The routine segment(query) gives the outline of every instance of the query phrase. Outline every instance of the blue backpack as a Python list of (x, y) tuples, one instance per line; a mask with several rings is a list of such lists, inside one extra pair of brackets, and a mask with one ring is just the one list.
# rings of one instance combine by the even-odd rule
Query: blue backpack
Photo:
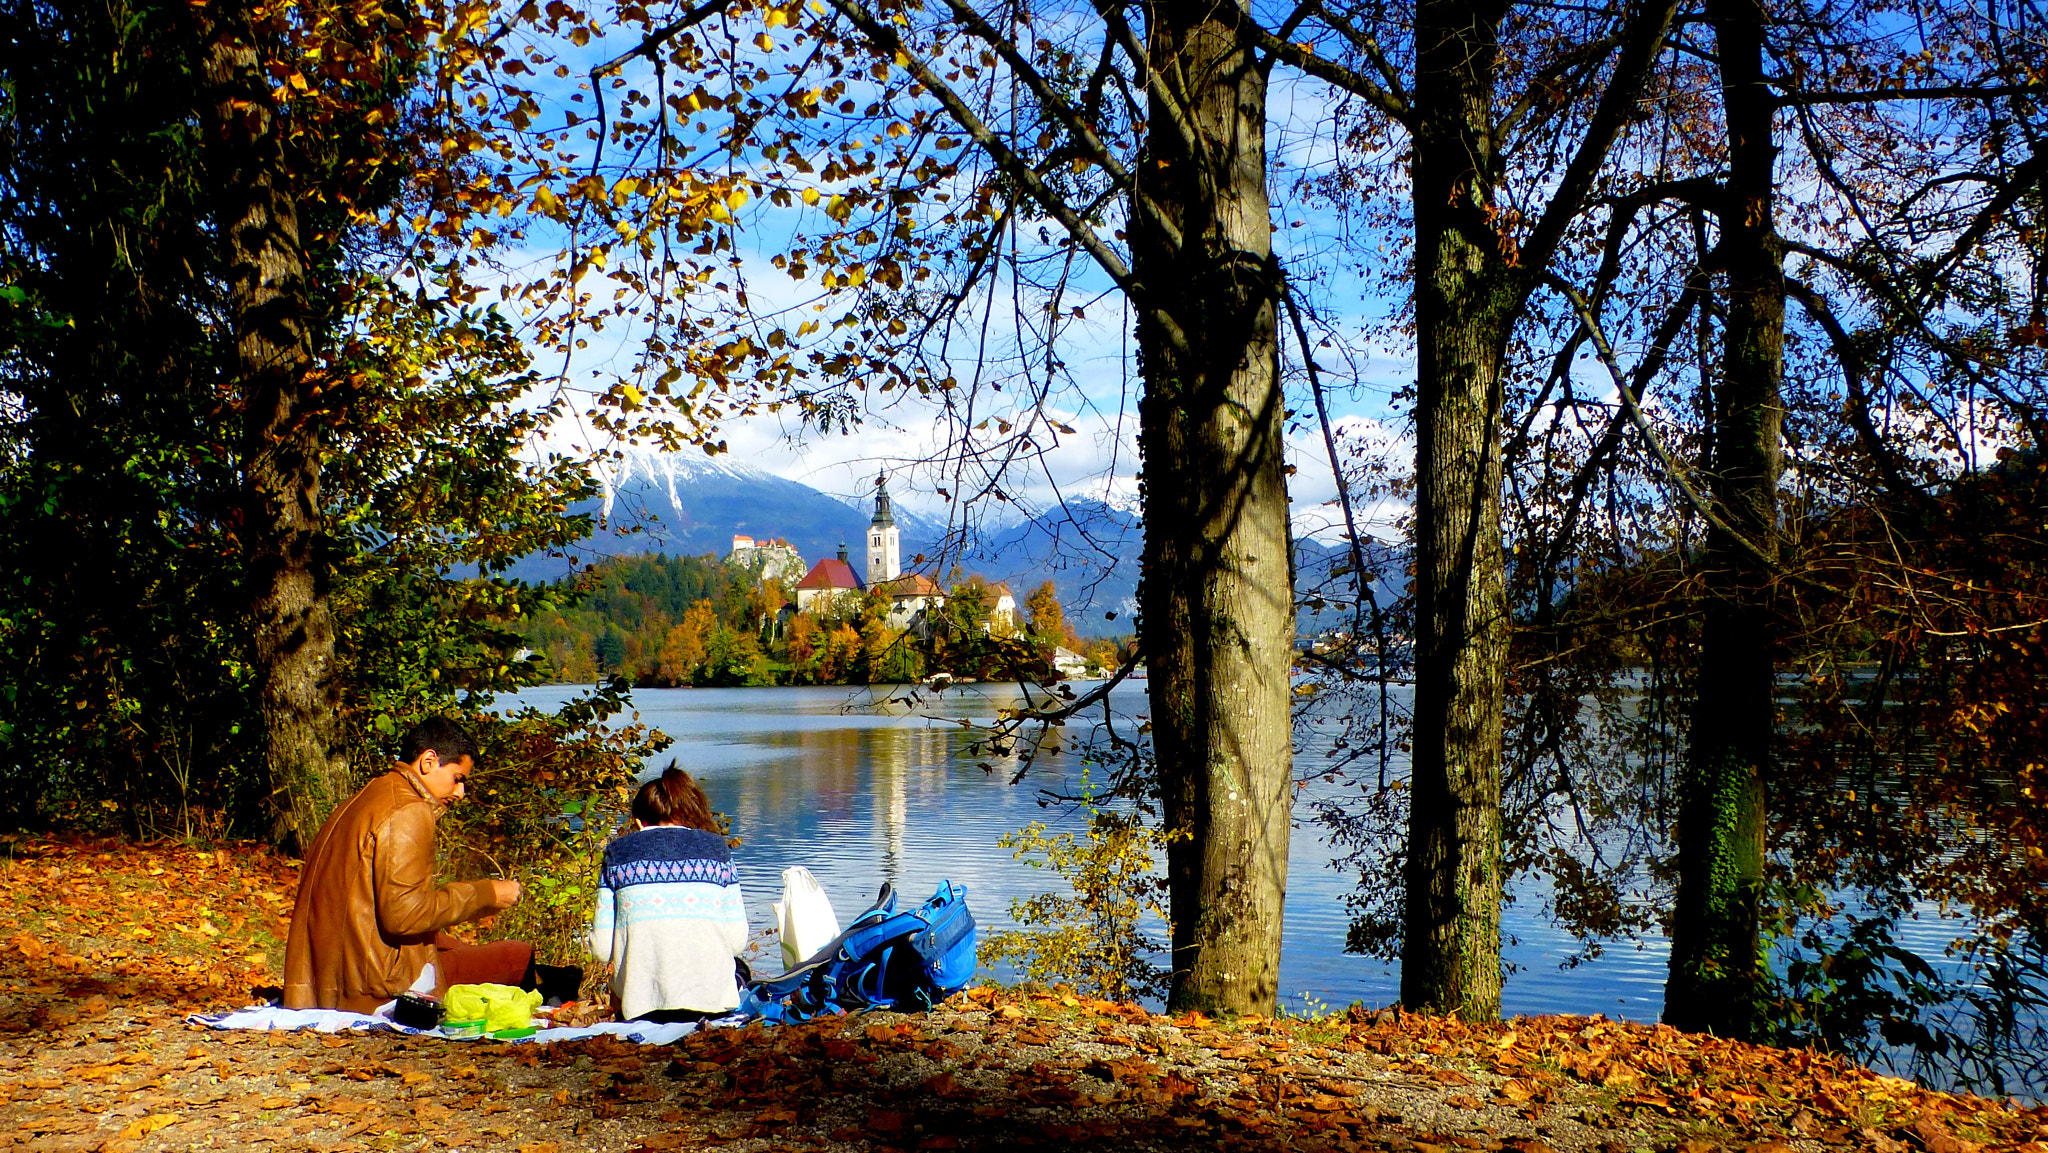
[(845, 931), (803, 963), (778, 977), (755, 981), (738, 1012), (770, 1021), (799, 1021), (822, 1015), (874, 1008), (929, 1009), (967, 985), (976, 968), (975, 923), (965, 901), (966, 888), (943, 880), (934, 895), (915, 910), (897, 912), (894, 888), (885, 882), (875, 904), (855, 918)]

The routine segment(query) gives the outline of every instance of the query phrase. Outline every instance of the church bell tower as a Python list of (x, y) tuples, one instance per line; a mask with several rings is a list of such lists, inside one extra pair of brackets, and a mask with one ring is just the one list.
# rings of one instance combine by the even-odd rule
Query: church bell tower
[(895, 578), (900, 572), (900, 535), (893, 516), (891, 500), (887, 490), (885, 475), (877, 479), (877, 492), (875, 512), (871, 522), (868, 538), (866, 583), (870, 586)]

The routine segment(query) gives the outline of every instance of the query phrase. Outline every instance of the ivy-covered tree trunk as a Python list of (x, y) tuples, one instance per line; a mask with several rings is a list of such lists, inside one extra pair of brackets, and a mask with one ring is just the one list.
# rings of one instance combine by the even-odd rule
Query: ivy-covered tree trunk
[(320, 494), (322, 419), (313, 344), (314, 310), (287, 143), (245, 11), (236, 5), (215, 5), (199, 23), (208, 95), (201, 110), (234, 338), (233, 385), (242, 405), (241, 463), (243, 498), (239, 531), (265, 760), (272, 790), (272, 841), (305, 844), (352, 783), (338, 728), (338, 699)]
[(1233, 27), (1205, 4), (1166, 0), (1147, 6), (1148, 53), (1169, 96), (1153, 95), (1132, 228), (1133, 273), (1144, 287), (1137, 328), (1146, 390), (1141, 404), (1145, 533), (1142, 608), (1154, 737), (1168, 828), (1188, 834), (1167, 849), (1173, 934), (1172, 1008), (1269, 1015), (1275, 1007), (1292, 799), (1289, 691), (1293, 636), (1289, 517), (1282, 453), (1283, 400), (1278, 365), (1275, 269), (1265, 177), (1265, 75)]
[(1492, 107), (1499, 4), (1428, 0), (1418, 6), (1413, 159), (1418, 357), (1417, 462), (1416, 682), (1411, 804), (1401, 971), (1401, 1002), (1411, 1010), (1453, 1013), (1470, 1020), (1497, 1019), (1501, 992), (1499, 910), (1502, 882), (1500, 794), (1508, 628), (1499, 505), (1501, 478), (1501, 370), (1506, 334), (1526, 292), (1508, 261), (1491, 203), (1497, 179)]
[(1710, 526), (1703, 563), (1707, 602), (1701, 625), (1700, 666), (1681, 801), (1678, 894), (1664, 1021), (1678, 1028), (1746, 1039), (1753, 1031), (1760, 973), (1758, 903), (1765, 872), (1766, 786), (1774, 721), (1772, 619), (1767, 599), (1777, 539), (1777, 489), (1783, 466), (1781, 393), (1785, 297), (1781, 246), (1775, 234), (1773, 103), (1763, 63), (1766, 12), (1753, 0), (1709, 0), (1707, 14), (1716, 31), (1729, 143), (1729, 178), (1722, 211), (1720, 255), (1728, 279), (1722, 374), (1715, 402), (1710, 474), (1713, 509), (1730, 532)]

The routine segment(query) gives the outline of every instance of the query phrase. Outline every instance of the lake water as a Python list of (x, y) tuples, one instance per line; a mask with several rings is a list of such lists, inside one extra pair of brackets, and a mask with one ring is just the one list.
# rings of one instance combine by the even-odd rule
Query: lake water
[[(977, 735), (957, 722), (962, 717), (984, 724), (1019, 698), (1013, 686), (970, 686), (927, 696), (919, 710), (884, 704), (892, 689), (833, 687), (636, 690), (633, 698), (642, 719), (676, 739), (650, 768), (664, 767), (671, 756), (696, 777), (744, 843), (734, 852), (755, 930), (768, 931), (784, 867), (802, 864), (819, 878), (842, 922), (869, 905), (882, 881), (894, 883), (903, 899), (922, 900), (943, 878), (967, 885), (976, 920), (990, 929), (1011, 927), (1010, 902), (1061, 886), (1058, 877), (1017, 861), (996, 840), (1034, 820), (1078, 828), (1082, 821), (1036, 803), (1046, 779), (1038, 768), (1014, 786), (1005, 772), (985, 773), (969, 750)], [(1387, 1005), (1398, 998), (1398, 969), (1391, 964), (1342, 952), (1355, 876), (1330, 868), (1333, 853), (1307, 815), (1316, 793), (1304, 791), (1291, 844), (1280, 988), (1284, 1004), (1299, 1010), (1309, 1003)], [(1623, 944), (1578, 969), (1560, 970), (1557, 962), (1572, 951), (1572, 938), (1538, 916), (1540, 893), (1528, 892), (1503, 910), (1506, 959), (1519, 967), (1508, 976), (1502, 1004), (1507, 1015), (1570, 1012), (1654, 1022), (1661, 1011), (1668, 952), (1660, 940), (1638, 949)], [(579, 689), (556, 685), (501, 699), (501, 708), (524, 702), (551, 709)], [(1126, 682), (1111, 697), (1116, 712), (1133, 718), (1147, 712), (1142, 682)], [(1308, 777), (1315, 766), (1297, 762), (1297, 776)], [(764, 972), (778, 971), (771, 947)]]

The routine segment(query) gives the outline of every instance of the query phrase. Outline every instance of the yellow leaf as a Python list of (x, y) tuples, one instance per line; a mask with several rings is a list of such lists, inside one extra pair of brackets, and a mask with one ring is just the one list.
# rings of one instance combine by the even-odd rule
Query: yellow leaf
[(763, 22), (766, 27), (771, 28), (786, 26), (790, 24), (790, 16), (785, 10), (770, 7), (764, 14)]
[(801, 197), (805, 204), (810, 206), (814, 206), (818, 204), (821, 198), (818, 190), (814, 188), (807, 188), (802, 192)]
[(129, 1139), (141, 1138), (178, 1122), (182, 1118), (176, 1114), (156, 1114), (139, 1119), (122, 1130), (120, 1136)]
[(758, 34), (754, 41), (757, 47), (765, 52), (773, 51), (775, 45), (773, 39), (765, 31)]

